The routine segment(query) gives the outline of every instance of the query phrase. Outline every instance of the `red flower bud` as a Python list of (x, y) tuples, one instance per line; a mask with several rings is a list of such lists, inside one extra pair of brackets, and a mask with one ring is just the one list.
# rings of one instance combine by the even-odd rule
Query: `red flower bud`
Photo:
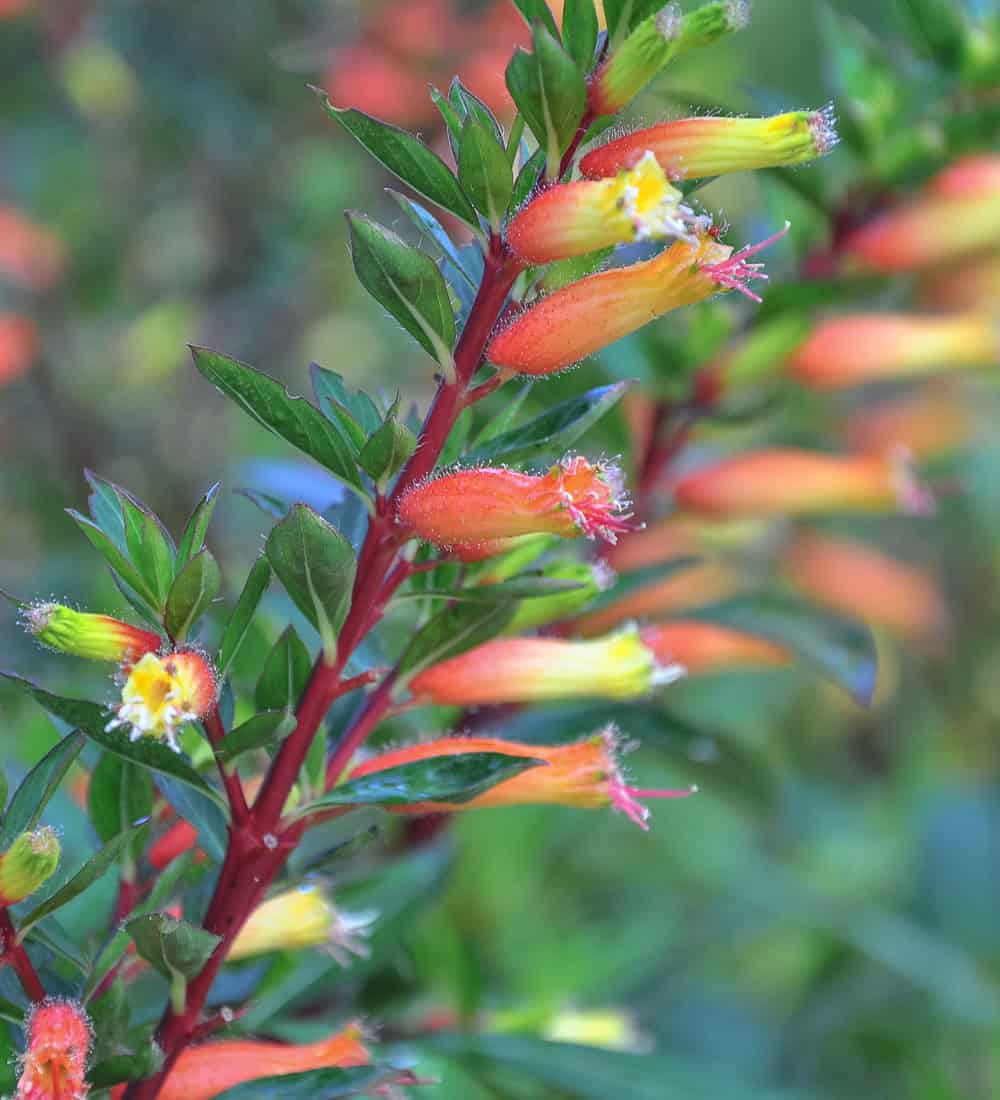
[(91, 1043), (91, 1028), (86, 1014), (81, 1006), (72, 1000), (45, 1000), (35, 1007), (25, 1019), (26, 1049), (20, 1060), (20, 1071), (15, 1100), (86, 1100), (89, 1090), (85, 1077), (86, 1065)]
[(784, 665), (791, 661), (791, 653), (782, 646), (755, 635), (710, 623), (695, 621), (675, 621), (643, 629), (641, 635), (644, 643), (655, 652), (660, 661), (678, 663), (691, 675), (736, 666)]

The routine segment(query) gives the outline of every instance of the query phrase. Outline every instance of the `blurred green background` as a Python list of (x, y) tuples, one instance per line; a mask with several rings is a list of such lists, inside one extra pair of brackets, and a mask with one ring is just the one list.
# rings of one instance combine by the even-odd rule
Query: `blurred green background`
[[(902, 521), (889, 533), (902, 546), (915, 540), (936, 568), (958, 625), (947, 651), (926, 657), (887, 650), (889, 684), (875, 710), (865, 713), (800, 671), (730, 674), (673, 687), (668, 712), (635, 707), (627, 731), (644, 741), (631, 766), (646, 787), (696, 779), (700, 797), (656, 807), (649, 835), (613, 815), (530, 809), (471, 814), (457, 821), (448, 844), (410, 860), (387, 967), (313, 975), (335, 1014), (360, 987), (362, 1008), (386, 1022), (388, 1039), (412, 1036), (436, 1013), (485, 1012), (493, 1023), (477, 1057), (417, 1041), (421, 1071), (443, 1082), (417, 1095), (452, 1100), (571, 1096), (753, 1100), (766, 1097), (947, 1099), (1000, 1096), (1000, 799), (996, 726), (1000, 711), (996, 539), (1000, 532), (999, 451), (987, 436), (951, 465), (952, 492), (929, 528)], [(235, 490), (246, 486), (325, 506), (337, 486), (237, 411), (190, 369), (186, 342), (217, 346), (305, 391), (310, 360), (340, 372), (350, 383), (426, 401), (433, 369), (356, 284), (347, 255), (342, 208), (360, 206), (392, 225), (401, 222), (377, 167), (324, 117), (307, 83), (395, 116), (441, 146), (433, 115), (416, 100), (427, 77), (445, 84), (454, 68), (493, 84), (520, 26), (502, 7), (471, 2), (406, 22), (423, 5), (251, 0), (230, 4), (148, 0), (5, 0), (0, 14), (0, 205), (53, 237), (0, 248), (0, 309), (37, 325), (38, 354), (0, 383), (0, 586), (22, 596), (50, 594), (93, 609), (123, 610), (112, 585), (62, 509), (85, 503), (84, 466), (131, 488), (176, 529), (210, 483), (224, 480), (212, 542), (234, 592), (270, 520)], [(684, 60), (633, 111), (643, 121), (717, 103), (748, 114), (823, 104), (835, 91), (818, 26), (826, 6), (809, 0), (758, 0), (750, 30)], [(530, 1040), (568, 1010), (627, 1010), (656, 1071), (630, 1086), (633, 1055), (595, 1055), (583, 1093)], [(795, 215), (798, 244), (823, 237), (803, 198), (744, 174), (705, 188), (704, 204), (724, 211), (741, 236)], [(108, 694), (104, 673), (35, 650), (2, 611), (3, 662), (69, 694)], [(4, 766), (13, 778), (57, 736), (40, 712), (3, 693)], [(902, 25), (896, 3), (835, 0), (831, 8), (856, 14), (893, 55)], [(600, 723), (604, 708), (584, 707), (520, 720), (509, 735), (551, 736)], [(72, 861), (94, 845), (68, 792), (55, 803)], [(250, 1022), (292, 1038), (312, 1033), (309, 1023), (272, 1025), (294, 998), (279, 993)], [(107, 920), (113, 884), (105, 882), (72, 911), (84, 930)], [(809, 170), (833, 186), (853, 170), (844, 150)], [(775, 284), (792, 275), (792, 246), (777, 251), (770, 267)], [(269, 640), (267, 620), (244, 659), (249, 667)], [(266, 612), (276, 626), (288, 610), (275, 592)]]

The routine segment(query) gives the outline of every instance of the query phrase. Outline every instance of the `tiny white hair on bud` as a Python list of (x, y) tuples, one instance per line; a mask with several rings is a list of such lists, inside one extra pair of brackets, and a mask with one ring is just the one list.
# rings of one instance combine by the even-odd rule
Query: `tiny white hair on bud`
[(657, 33), (666, 41), (672, 41), (679, 35), (683, 18), (683, 14), (679, 5), (675, 3), (669, 3), (658, 12), (655, 17), (655, 25)]
[(750, 0), (729, 0), (726, 7), (726, 21), (730, 31), (738, 31), (744, 29), (750, 22), (752, 11), (752, 6)]
[(824, 155), (829, 152), (839, 143), (840, 139), (837, 129), (837, 120), (834, 104), (830, 102), (810, 115), (808, 125), (814, 144), (819, 155)]

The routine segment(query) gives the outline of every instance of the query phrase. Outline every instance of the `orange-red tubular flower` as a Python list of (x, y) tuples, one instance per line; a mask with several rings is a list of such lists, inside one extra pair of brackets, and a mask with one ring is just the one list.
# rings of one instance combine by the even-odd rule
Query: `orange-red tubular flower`
[(699, 229), (696, 241), (677, 240), (654, 259), (598, 273), (555, 291), (524, 310), (495, 334), (487, 350), (487, 359), (498, 367), (511, 373), (544, 375), (565, 369), (670, 311), (708, 298), (721, 291), (736, 289), (756, 301), (761, 301), (747, 286), (750, 279), (765, 278), (760, 264), (746, 261), (786, 232), (787, 228), (755, 246), (735, 252), (717, 240), (712, 230)]
[(765, 118), (730, 118), (718, 116), (697, 117), (670, 121), (636, 131), (594, 149), (581, 159), (580, 170), (585, 178), (603, 179), (634, 167), (647, 152), (651, 153), (669, 178), (675, 180), (714, 176), (727, 173), (803, 163), (824, 155), (836, 145), (838, 140), (832, 106), (814, 111), (795, 111)]
[(186, 821), (180, 820), (175, 823), (151, 845), (147, 852), (147, 860), (155, 870), (162, 870), (187, 851), (195, 850), (195, 860), (202, 863), (208, 858), (197, 846), (198, 835), (196, 828)]
[(58, 279), (64, 267), (65, 257), (62, 242), (54, 233), (33, 221), (16, 208), (8, 205), (0, 205), (0, 271), (31, 290), (40, 291), (47, 289)]
[(3, 313), (0, 317), (0, 386), (12, 382), (27, 372), (31, 367), (38, 353), (39, 341), (36, 325), (28, 318), (19, 314)]
[(82, 1007), (74, 1001), (52, 999), (43, 1002), (30, 1011), (26, 1019), (26, 1049), (20, 1060), (20, 1073), (14, 1100), (85, 1100), (90, 1090), (85, 1077), (87, 1060), (91, 1044), (91, 1030), (88, 1018)]
[(932, 507), (926, 491), (917, 485), (902, 455), (833, 455), (793, 449), (772, 449), (736, 456), (682, 477), (673, 488), (678, 506), (687, 511), (719, 517), (801, 515), (844, 511), (881, 512), (900, 510), (924, 514)]
[(634, 629), (628, 629), (590, 641), (527, 637), (496, 639), (422, 671), (409, 682), (417, 700), (433, 704), (468, 706), (583, 698), (632, 699), (648, 694), (654, 687), (674, 681), (684, 673), (677, 665), (660, 665), (651, 649), (645, 646)]
[(820, 322), (791, 356), (788, 366), (792, 375), (805, 385), (817, 388), (842, 388), (873, 381), (965, 367), (983, 367), (1000, 364), (1000, 320), (983, 313), (935, 316), (884, 313), (843, 315)]
[(884, 453), (887, 446), (903, 447), (917, 458), (928, 458), (960, 448), (973, 441), (977, 428), (973, 411), (956, 386), (936, 383), (875, 404), (867, 403), (862, 407), (845, 412), (842, 429), (844, 440), (853, 450)]
[[(331, 1067), (350, 1068), (370, 1064), (370, 1059), (360, 1024), (352, 1023), (327, 1039), (316, 1043), (294, 1045), (248, 1040), (226, 1040), (187, 1048), (179, 1057), (159, 1093), (159, 1100), (207, 1100), (239, 1084), (257, 1079)], [(125, 1086), (119, 1086), (111, 1092), (116, 1100), (125, 1092)]]
[(663, 662), (675, 661), (684, 667), (690, 675), (718, 670), (726, 667), (786, 665), (791, 661), (791, 654), (785, 647), (749, 633), (714, 624), (693, 621), (676, 621), (643, 629), (641, 635), (644, 643), (652, 649)]
[(880, 550), (851, 539), (808, 532), (796, 537), (783, 560), (784, 573), (804, 596), (836, 611), (871, 622), (909, 640), (927, 642), (939, 641), (948, 633), (950, 615), (934, 578), (924, 569), (892, 558)]
[(159, 635), (105, 615), (80, 612), (70, 607), (52, 602), (38, 602), (23, 609), (22, 620), (25, 627), (43, 646), (74, 656), (117, 663), (131, 662), (159, 649), (164, 642)]
[(631, 529), (624, 511), (629, 501), (622, 488), (620, 471), (613, 465), (593, 464), (581, 456), (573, 456), (552, 467), (546, 475), (533, 475), (502, 468), (487, 467), (453, 471), (418, 485), (403, 495), (398, 508), (398, 523), (412, 535), (445, 547), (461, 547), (463, 561), (475, 556), (475, 546), (485, 547), (486, 557), (503, 550), (512, 537), (537, 533), (572, 538), (582, 535), (614, 542), (618, 533)]
[(416, 761), (474, 753), (491, 753), (544, 761), (546, 766), (532, 767), (498, 784), (469, 801), (459, 804), (429, 802), (390, 807), (393, 813), (412, 814), (439, 812), (459, 812), (470, 809), (531, 804), (549, 804), (588, 809), (616, 808), (644, 830), (648, 828), (649, 810), (640, 804), (639, 799), (683, 797), (693, 792), (693, 788), (678, 790), (643, 790), (626, 785), (619, 763), (620, 749), (617, 729), (610, 725), (592, 736), (574, 743), (552, 746), (518, 743), (483, 737), (451, 737), (422, 743), (391, 751), (360, 764), (349, 773), (350, 780)]

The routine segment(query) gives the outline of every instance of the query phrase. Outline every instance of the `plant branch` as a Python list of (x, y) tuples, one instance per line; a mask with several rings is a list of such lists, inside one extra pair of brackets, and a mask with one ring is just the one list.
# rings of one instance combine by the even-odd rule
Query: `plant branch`
[(18, 939), (17, 933), (7, 908), (0, 908), (0, 965), (6, 963), (12, 966), (26, 994), (36, 1003), (45, 999), (46, 993), (34, 966), (23, 945)]

